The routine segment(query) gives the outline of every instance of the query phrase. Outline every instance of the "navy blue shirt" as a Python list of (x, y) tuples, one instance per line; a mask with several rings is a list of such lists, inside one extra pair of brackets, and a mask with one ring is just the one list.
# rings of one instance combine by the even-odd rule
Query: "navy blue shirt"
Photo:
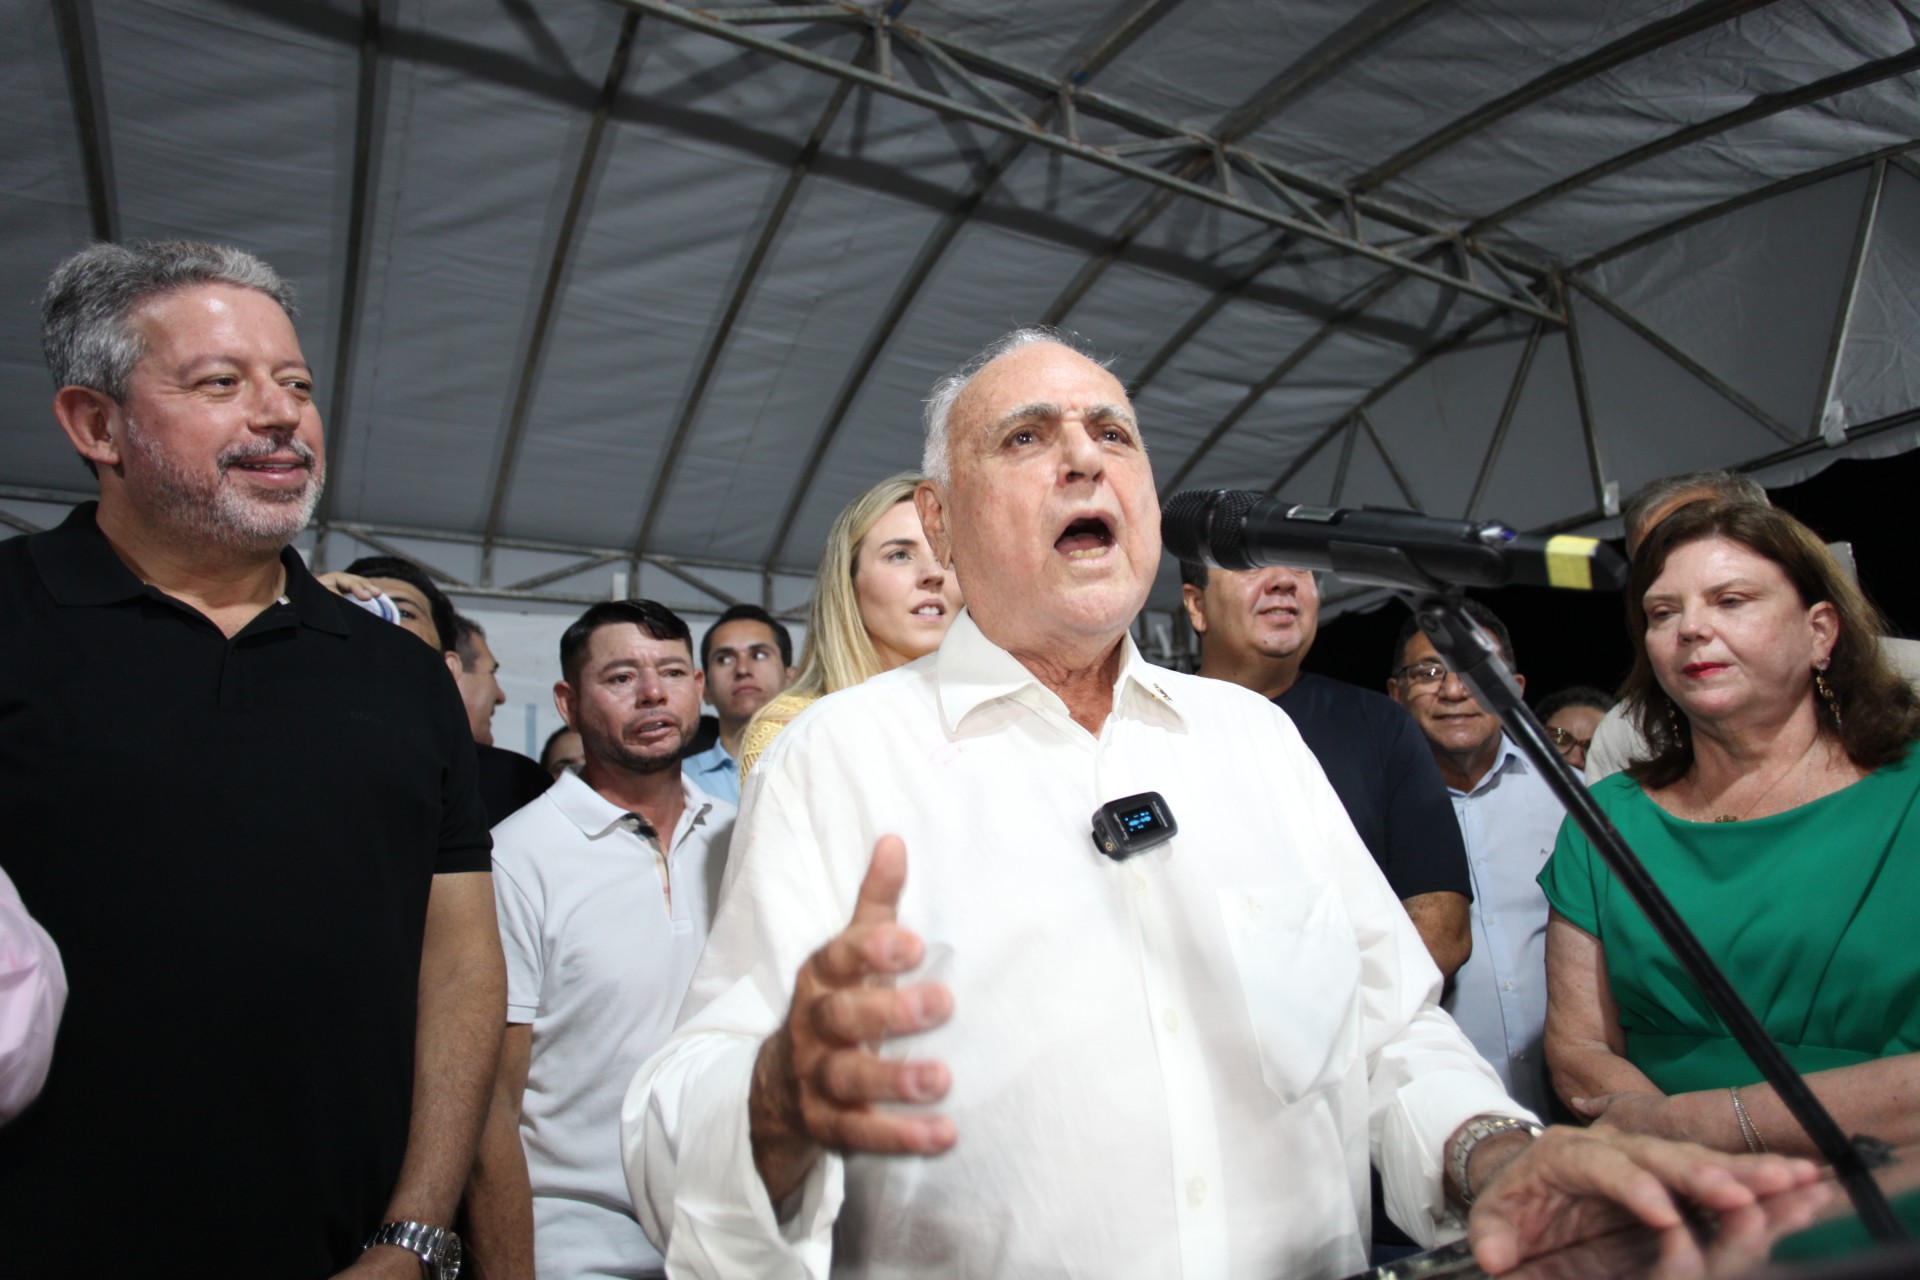
[(204, 1270), (321, 1277), (350, 1262), (382, 1218), (404, 1154), (410, 1118), (416, 999), (428, 893), (435, 874), (490, 870), (490, 845), (465, 713), (445, 664), (415, 637), (333, 596), (286, 551), (287, 592), (230, 639), (193, 608), (142, 583), (113, 552), (86, 503), (56, 529), (0, 545), (0, 861), (61, 950), (71, 990), (43, 1097), (0, 1135), (0, 1264), (9, 1275), (170, 1274)]
[(1446, 788), (1425, 739), (1405, 708), (1385, 695), (1322, 676), (1302, 673), (1288, 690), (1273, 700), (1294, 722), (1332, 784), (1358, 832), (1397, 896), (1403, 900), (1426, 893), (1446, 891), (1472, 897), (1471, 880), (1459, 826)]

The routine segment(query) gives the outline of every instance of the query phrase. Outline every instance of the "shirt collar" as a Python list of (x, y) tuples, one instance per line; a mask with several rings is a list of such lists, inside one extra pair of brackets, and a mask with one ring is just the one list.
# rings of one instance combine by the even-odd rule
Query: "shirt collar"
[(1510, 771), (1525, 774), (1533, 772), (1535, 768), (1511, 739), (1502, 731), (1498, 750), (1494, 764), (1473, 788), (1465, 794), (1472, 795), (1495, 786), (1503, 775)]
[[(45, 587), (59, 605), (75, 607), (105, 606), (155, 593), (122, 561), (97, 525), (97, 502), (78, 504), (62, 524), (29, 538), (29, 550)], [(293, 548), (283, 548), (279, 556), (286, 573), (285, 601), (302, 624), (337, 635), (348, 635), (345, 602), (317, 582)]]
[[(963, 607), (932, 659), (944, 726), (949, 736), (955, 735), (969, 715), (995, 701), (1020, 697), (1031, 698), (1066, 715), (1065, 703), (1018, 660), (985, 636)], [(1116, 681), (1112, 714), (1163, 723), (1182, 730), (1187, 725), (1165, 688), (1165, 673), (1144, 660), (1129, 634), (1122, 634), (1121, 671)]]
[[(603, 837), (629, 817), (631, 812), (614, 804), (596, 791), (572, 770), (565, 770), (546, 793), (563, 815), (590, 840)], [(714, 801), (703, 791), (689, 781), (683, 773), (681, 779), (685, 808), (681, 822), (687, 828), (703, 825), (714, 806)], [(675, 833), (668, 832), (662, 840), (670, 840)]]

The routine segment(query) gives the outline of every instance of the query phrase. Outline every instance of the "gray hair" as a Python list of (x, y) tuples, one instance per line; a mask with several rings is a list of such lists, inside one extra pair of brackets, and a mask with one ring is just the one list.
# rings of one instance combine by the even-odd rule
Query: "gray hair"
[(950, 481), (948, 428), (951, 409), (967, 385), (988, 365), (1002, 357), (1024, 347), (1041, 343), (1051, 343), (1063, 346), (1105, 367), (1109, 363), (1093, 354), (1078, 335), (1049, 326), (1029, 326), (1016, 329), (997, 338), (965, 362), (935, 382), (923, 410), (924, 435), (922, 471), (929, 479), (943, 486)]
[(1769, 506), (1770, 502), (1765, 489), (1752, 476), (1722, 469), (1693, 472), (1659, 478), (1645, 484), (1630, 497), (1623, 511), (1625, 537), (1630, 545), (1636, 545), (1644, 533), (1648, 514), (1678, 496), (1693, 491), (1707, 491), (1720, 500)]
[(66, 259), (53, 273), (42, 299), (43, 351), (56, 387), (82, 386), (123, 401), (132, 370), (145, 353), (143, 340), (130, 319), (135, 309), (149, 299), (202, 284), (224, 284), (257, 290), (272, 298), (290, 317), (295, 313), (293, 287), (262, 260), (235, 248), (183, 240), (159, 241), (135, 240), (124, 244), (96, 243)]

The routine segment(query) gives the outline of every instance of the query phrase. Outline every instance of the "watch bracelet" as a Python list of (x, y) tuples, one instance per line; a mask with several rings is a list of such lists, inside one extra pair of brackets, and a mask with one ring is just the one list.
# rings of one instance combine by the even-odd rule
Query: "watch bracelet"
[(1448, 1153), (1448, 1168), (1460, 1193), (1463, 1206), (1470, 1208), (1477, 1198), (1467, 1175), (1472, 1154), (1482, 1140), (1507, 1132), (1524, 1132), (1536, 1139), (1544, 1133), (1544, 1128), (1535, 1121), (1515, 1116), (1481, 1115), (1463, 1125), (1450, 1142)]

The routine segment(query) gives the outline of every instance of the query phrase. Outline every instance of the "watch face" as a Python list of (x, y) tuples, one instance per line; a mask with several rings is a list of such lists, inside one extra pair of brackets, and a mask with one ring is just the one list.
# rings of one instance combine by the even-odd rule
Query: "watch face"
[(458, 1280), (463, 1260), (463, 1246), (460, 1237), (452, 1231), (447, 1231), (443, 1239), (440, 1260), (436, 1268), (436, 1273), (440, 1280)]

